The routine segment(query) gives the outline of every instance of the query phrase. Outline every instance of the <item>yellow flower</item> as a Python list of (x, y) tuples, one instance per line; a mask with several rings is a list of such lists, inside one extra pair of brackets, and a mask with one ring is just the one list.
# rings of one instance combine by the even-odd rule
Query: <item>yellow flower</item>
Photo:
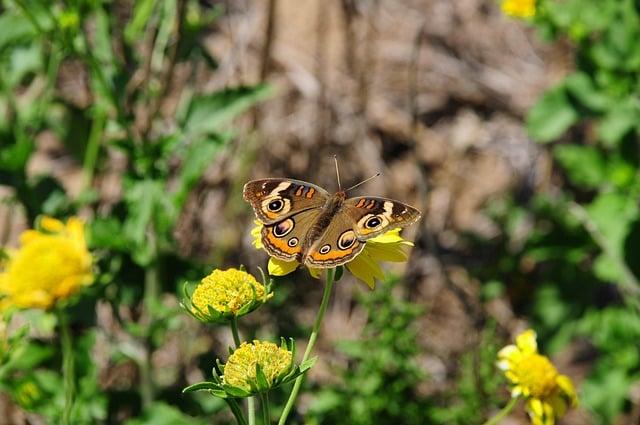
[(0, 309), (12, 306), (19, 308), (33, 308), (48, 309), (52, 307), (60, 300), (67, 299), (83, 287), (93, 282), (92, 265), (92, 258), (86, 246), (83, 221), (73, 216), (65, 224), (55, 218), (43, 217), (40, 221), (40, 230), (27, 230), (21, 234), (21, 249), (10, 253), (0, 275)]
[[(225, 366), (218, 360), (213, 370), (212, 380), (193, 384), (183, 389), (183, 393), (198, 391), (207, 391), (212, 395), (223, 399), (248, 397), (258, 393), (263, 393), (279, 386), (293, 381), (315, 365), (316, 357), (309, 359), (298, 365), (294, 364), (295, 352), (295, 342), (290, 338), (288, 342), (281, 338), (281, 346), (268, 342), (256, 340), (250, 343), (244, 342), (230, 355)], [(220, 377), (219, 371), (223, 371)]]
[[(367, 240), (364, 248), (361, 253), (345, 265), (350, 272), (357, 278), (365, 283), (372, 289), (375, 287), (375, 280), (384, 278), (384, 274), (379, 263), (383, 261), (394, 262), (403, 262), (408, 259), (408, 255), (404, 249), (405, 246), (413, 246), (412, 242), (406, 240), (400, 236), (400, 229), (398, 228), (368, 240)], [(295, 261), (285, 261), (272, 257), (269, 259), (268, 268), (269, 274), (276, 276), (283, 276), (295, 271), (300, 264)], [(256, 222), (257, 226), (252, 229), (253, 243), (256, 248), (260, 249), (264, 249), (261, 239), (261, 233), (262, 223)], [(308, 268), (313, 277), (318, 277), (321, 269), (315, 268)]]
[(22, 407), (26, 409), (31, 409), (40, 401), (42, 397), (42, 393), (39, 387), (32, 381), (25, 381), (18, 385), (14, 393), (14, 397), (16, 402)]
[(536, 0), (503, 0), (501, 4), (501, 9), (506, 15), (518, 18), (530, 18), (536, 15)]
[(560, 374), (548, 358), (538, 353), (537, 348), (536, 335), (533, 330), (528, 330), (517, 336), (515, 345), (508, 345), (498, 352), (498, 367), (504, 371), (505, 375), (512, 385), (512, 398), (523, 397), (526, 401), (526, 409), (534, 425), (553, 425), (556, 419), (564, 415), (568, 407), (576, 407), (578, 400), (572, 382), (569, 377)]
[(249, 313), (273, 296), (269, 289), (257, 281), (254, 276), (244, 271), (233, 268), (226, 270), (216, 269), (209, 275), (202, 279), (191, 295), (186, 294), (184, 303), (188, 311), (198, 319), (205, 322), (216, 322), (223, 321), (234, 316), (239, 316)]
[[(293, 359), (292, 352), (285, 348), (270, 342), (255, 340), (251, 343), (244, 342), (231, 354), (224, 368), (224, 374), (222, 378), (223, 385), (228, 385), (249, 392), (263, 391), (271, 387), (282, 377), (288, 374), (293, 366)], [(266, 381), (266, 388), (261, 388), (258, 377), (259, 369)]]

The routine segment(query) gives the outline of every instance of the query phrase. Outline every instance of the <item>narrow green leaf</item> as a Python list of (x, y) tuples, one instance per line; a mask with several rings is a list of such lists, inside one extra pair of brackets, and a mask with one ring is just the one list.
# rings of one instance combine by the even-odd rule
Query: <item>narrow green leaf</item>
[(269, 97), (272, 93), (271, 87), (267, 85), (259, 85), (255, 86), (242, 86), (234, 88), (230, 88), (207, 95), (197, 96), (192, 99), (187, 110), (186, 115), (182, 123), (185, 133), (190, 136), (220, 132), (223, 125), (236, 116), (258, 102)]
[(215, 390), (220, 390), (220, 388), (217, 384), (210, 382), (201, 382), (189, 386), (183, 389), (182, 392), (185, 393), (200, 391)]

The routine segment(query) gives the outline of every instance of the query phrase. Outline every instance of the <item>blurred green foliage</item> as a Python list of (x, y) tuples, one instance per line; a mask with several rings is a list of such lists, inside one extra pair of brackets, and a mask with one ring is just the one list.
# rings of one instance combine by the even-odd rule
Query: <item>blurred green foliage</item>
[[(174, 389), (160, 388), (149, 366), (153, 352), (176, 325), (180, 309), (166, 307), (159, 301), (163, 292), (176, 293), (182, 278), (201, 276), (207, 267), (181, 255), (173, 238), (176, 222), (192, 189), (217, 154), (234, 137), (227, 124), (236, 116), (270, 94), (270, 88), (263, 85), (231, 87), (211, 93), (196, 93), (197, 87), (185, 85), (178, 94), (170, 92), (176, 65), (189, 62), (192, 75), (200, 68), (215, 70), (217, 63), (201, 43), (220, 10), (194, 1), (137, 1), (129, 18), (117, 11), (125, 5), (109, 1), (49, 2), (19, 0), (1, 2), (0, 24), (4, 29), (0, 35), (0, 184), (16, 189), (8, 202), (24, 211), (30, 223), (40, 214), (64, 217), (88, 208), (94, 211), (88, 238), (100, 271), (98, 282), (72, 311), (76, 339), (75, 354), (78, 393), (72, 419), (73, 423), (119, 423), (121, 414), (135, 415), (142, 410), (143, 415), (133, 423), (201, 423), (156, 398), (164, 392), (180, 394), (180, 382)], [(52, 423), (59, 423), (63, 397), (59, 354), (47, 346), (45, 339), (35, 338), (21, 341), (0, 368), (3, 388), (24, 408), (41, 414)], [(109, 346), (106, 361), (120, 365), (132, 360), (140, 368), (140, 392), (104, 391), (92, 353), (95, 343), (95, 301), (100, 298), (112, 305), (115, 313), (122, 304), (131, 307), (139, 319), (133, 321), (115, 317), (135, 342)], [(84, 182), (80, 194), (72, 197), (53, 175), (27, 175), (27, 164), (37, 147), (38, 136), (50, 131), (82, 165)], [(107, 210), (96, 211), (101, 199), (92, 186), (93, 176), (109, 167), (108, 150), (122, 152), (126, 161), (122, 176), (123, 197)], [(86, 81), (85, 93), (72, 93), (60, 86), (66, 65), (82, 74), (71, 76), (78, 81)], [(176, 115), (168, 120), (159, 110), (167, 96), (177, 96), (179, 103)], [(195, 412), (214, 414), (222, 405), (212, 406), (208, 402), (190, 409)], [(31, 330), (37, 334), (41, 330), (37, 321), (31, 321)]]
[(569, 0), (538, 2), (538, 13), (532, 22), (547, 39), (567, 38), (572, 42), (575, 59), (575, 70), (544, 94), (528, 114), (527, 124), (530, 135), (538, 142), (548, 144), (559, 172), (554, 181), (555, 190), (541, 191), (529, 197), (503, 199), (491, 208), (492, 214), (506, 231), (502, 246), (498, 245), (498, 267), (483, 267), (480, 273), (487, 281), (499, 276), (520, 313), (531, 315), (536, 329), (551, 352), (559, 351), (572, 341), (573, 360), (588, 370), (580, 394), (583, 406), (594, 413), (601, 424), (610, 424), (629, 409), (631, 385), (640, 379), (640, 314), (640, 294), (638, 258), (640, 251), (640, 175), (638, 171), (640, 163), (640, 42), (640, 6), (633, 0)]
[[(230, 418), (218, 415), (226, 405), (209, 397), (178, 397), (186, 377), (167, 385), (150, 370), (151, 357), (185, 313), (159, 302), (163, 294), (178, 294), (181, 281), (199, 279), (209, 267), (182, 255), (174, 239), (175, 225), (191, 192), (209, 164), (233, 138), (230, 120), (271, 94), (270, 86), (258, 85), (233, 87), (202, 94), (189, 83), (177, 94), (169, 92), (177, 64), (189, 63), (192, 81), (198, 68), (214, 72), (218, 62), (202, 42), (221, 10), (196, 0), (137, 1), (123, 14), (121, 2), (105, 0), (53, 1), (5, 0), (0, 5), (0, 185), (13, 187), (11, 206), (22, 210), (31, 223), (41, 214), (63, 217), (83, 211), (92, 213), (89, 236), (99, 272), (97, 283), (69, 310), (76, 339), (75, 354), (78, 393), (72, 423), (178, 424), (225, 423)], [(543, 95), (526, 117), (529, 134), (551, 152), (558, 169), (553, 190), (504, 197), (488, 210), (504, 231), (502, 239), (477, 241), (478, 252), (493, 255), (474, 271), (485, 284), (482, 292), (487, 300), (506, 295), (520, 316), (530, 317), (548, 354), (568, 348), (574, 363), (587, 369), (585, 381), (579, 385), (582, 404), (606, 425), (630, 410), (631, 385), (640, 381), (640, 264), (639, 149), (640, 113), (640, 5), (633, 0), (541, 0), (533, 23), (545, 39), (570, 39), (575, 56), (575, 70)], [(477, 347), (460, 358), (454, 387), (434, 395), (421, 393), (420, 384), (431, 379), (424, 371), (415, 323), (424, 310), (394, 295), (396, 280), (392, 280), (359, 298), (369, 317), (362, 339), (342, 342), (336, 347), (349, 366), (334, 369), (337, 380), (314, 389), (306, 420), (311, 423), (397, 424), (475, 424), (502, 403), (501, 380), (493, 368), (499, 338), (492, 322), (481, 329)], [(53, 314), (27, 312), (28, 327), (11, 334), (8, 351), (0, 350), (0, 389), (25, 410), (42, 415), (48, 423), (58, 423), (63, 402), (60, 354), (52, 346), (56, 325)], [(51, 132), (82, 167), (84, 181), (79, 194), (70, 195), (54, 175), (27, 173), (39, 136)], [(121, 198), (102, 209), (93, 178), (108, 169), (111, 151), (124, 157)], [(111, 306), (117, 325), (129, 336), (125, 343), (100, 346), (95, 309), (98, 300)], [(98, 350), (111, 367), (135, 365), (134, 387), (106, 388), (94, 355)], [(77, 94), (61, 86), (68, 68), (80, 73)], [(179, 105), (174, 116), (162, 115), (161, 104), (168, 96), (176, 96)], [(279, 287), (273, 304), (280, 306), (286, 290)], [(203, 376), (209, 375), (211, 363), (201, 359)], [(118, 314), (123, 305), (133, 314), (127, 319)], [(295, 324), (287, 323), (287, 331), (299, 332)]]

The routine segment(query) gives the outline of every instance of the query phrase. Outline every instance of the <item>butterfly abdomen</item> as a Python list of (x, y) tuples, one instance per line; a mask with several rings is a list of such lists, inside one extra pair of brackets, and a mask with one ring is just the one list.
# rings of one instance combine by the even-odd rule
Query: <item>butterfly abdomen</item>
[(332, 220), (342, 206), (346, 198), (346, 194), (343, 192), (337, 192), (334, 196), (329, 199), (322, 209), (322, 211), (305, 236), (301, 251), (297, 254), (296, 258), (300, 263), (304, 263), (307, 254), (309, 250), (313, 245), (324, 233), (329, 226)]

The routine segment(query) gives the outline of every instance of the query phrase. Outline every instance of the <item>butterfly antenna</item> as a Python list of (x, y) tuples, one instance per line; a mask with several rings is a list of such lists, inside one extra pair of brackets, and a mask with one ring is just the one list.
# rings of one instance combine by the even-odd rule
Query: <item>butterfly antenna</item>
[(347, 192), (361, 185), (366, 183), (375, 178), (381, 175), (381, 173), (379, 172), (374, 175), (356, 184), (348, 189), (347, 189), (343, 192)]
[(339, 171), (338, 163), (337, 159), (337, 155), (334, 155), (333, 157), (334, 159), (336, 171), (338, 186), (340, 192), (341, 190), (341, 185)]

